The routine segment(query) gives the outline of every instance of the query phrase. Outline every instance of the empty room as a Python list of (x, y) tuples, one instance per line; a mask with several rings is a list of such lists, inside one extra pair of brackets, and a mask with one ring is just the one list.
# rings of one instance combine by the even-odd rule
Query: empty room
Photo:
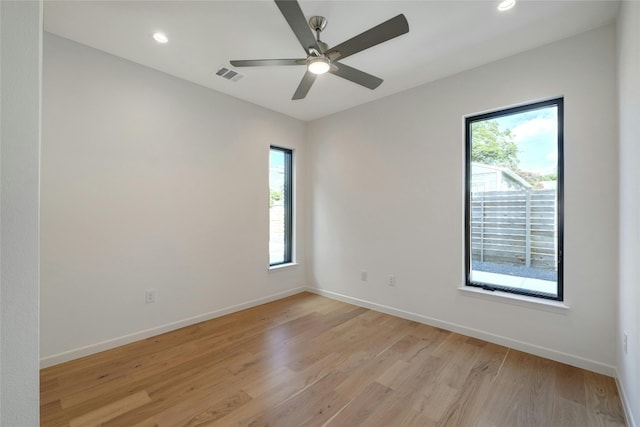
[(1, 61), (0, 232), (0, 426), (495, 426), (636, 426), (640, 417), (640, 168), (640, 5), (639, 1), (304, 1), (4, 1), (0, 2)]

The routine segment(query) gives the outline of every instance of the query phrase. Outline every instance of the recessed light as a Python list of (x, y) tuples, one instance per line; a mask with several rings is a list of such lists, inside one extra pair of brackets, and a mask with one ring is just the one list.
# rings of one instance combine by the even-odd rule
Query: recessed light
[(159, 43), (161, 43), (163, 44), (168, 42), (168, 39), (166, 35), (160, 32), (157, 32), (153, 34), (153, 39)]
[(506, 11), (514, 7), (516, 2), (515, 0), (503, 0), (498, 4), (497, 9), (500, 11)]

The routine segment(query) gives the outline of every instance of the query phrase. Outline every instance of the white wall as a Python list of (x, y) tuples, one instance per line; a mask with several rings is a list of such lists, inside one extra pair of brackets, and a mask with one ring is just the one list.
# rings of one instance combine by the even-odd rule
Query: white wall
[(18, 426), (37, 426), (39, 422), (38, 328), (39, 210), (39, 170), (42, 3), (37, 1), (20, 2), (0, 1), (0, 89), (1, 95), (0, 110), (0, 314), (0, 425), (7, 427)]
[[(499, 61), (310, 123), (309, 132), (310, 284), (325, 293), (428, 322), (612, 375), (616, 361), (617, 252), (618, 200), (615, 27), (609, 26)], [(557, 96), (565, 98), (565, 300), (571, 309), (550, 311), (471, 296), (457, 289), (463, 284), (464, 258), (463, 221), (463, 179), (464, 161), (463, 116), (470, 114)], [(397, 276), (396, 288), (385, 285), (389, 273)], [(360, 271), (368, 271), (368, 282), (360, 282)]]
[[(299, 266), (268, 272), (268, 155), (270, 143), (294, 149), (297, 162), (304, 163), (304, 123), (47, 33), (44, 42), (43, 96), (41, 266), (42, 271), (41, 350), (44, 366), (144, 337), (299, 290), (305, 283), (304, 244), (296, 245)], [(306, 216), (303, 193), (298, 191), (297, 225), (299, 242), (305, 242)], [(144, 304), (144, 294), (146, 288), (157, 288), (157, 303)], [(305, 186), (303, 173), (296, 176), (298, 190)]]
[[(620, 133), (620, 276), (618, 354), (619, 381), (628, 409), (634, 408), (634, 414), (628, 413), (628, 417), (640, 423), (640, 292), (639, 288), (640, 267), (638, 263), (640, 256), (640, 173), (638, 166), (640, 155), (640, 84), (638, 78), (640, 74), (640, 2), (624, 1), (620, 7), (618, 27), (618, 68)], [(628, 351), (626, 355), (622, 350), (622, 335), (625, 331), (628, 336)], [(630, 426), (636, 425), (632, 420)]]
[[(617, 364), (627, 408), (640, 408), (638, 257), (640, 253), (640, 177), (637, 173), (639, 96), (638, 90), (640, 3), (623, 2), (618, 33), (620, 136), (620, 314), (616, 329), (617, 298), (618, 212), (615, 74), (615, 30), (608, 27), (512, 57), (314, 122), (305, 124), (51, 35), (45, 35), (45, 54), (42, 185), (42, 353), (45, 366), (298, 290), (307, 280), (319, 291), (610, 374)], [(463, 165), (462, 116), (562, 94), (565, 98), (566, 215), (565, 220), (565, 294), (570, 310), (549, 310), (471, 297), (457, 289), (463, 282)], [(267, 272), (267, 156), (269, 143), (295, 148), (298, 162), (304, 165), (297, 173), (298, 267)], [(11, 244), (7, 233), (5, 113), (2, 124), (2, 306), (0, 391), (2, 407), (17, 408), (13, 399), (32, 405), (38, 377), (25, 381), (25, 394), (5, 393), (15, 380), (5, 374), (13, 362), (4, 343), (17, 338), (9, 302), (6, 253)], [(33, 319), (33, 264), (24, 268), (31, 286), (21, 290), (27, 318)], [(33, 170), (33, 129), (28, 129), (23, 154)], [(27, 226), (33, 218), (33, 185), (21, 193), (32, 212), (22, 219)], [(3, 74), (8, 68), (6, 62), (9, 31), (2, 17)], [(33, 360), (33, 342), (25, 352), (15, 349), (23, 369)], [(158, 289), (158, 303), (145, 306), (142, 299), (146, 288)], [(622, 331), (629, 334), (629, 355), (620, 352)], [(3, 420), (22, 412), (33, 417), (32, 411), (3, 411)], [(397, 288), (385, 286), (390, 273), (397, 275)], [(308, 241), (310, 270), (305, 267), (304, 241)], [(368, 282), (359, 281), (362, 270), (368, 271)], [(311, 153), (305, 153), (305, 138), (311, 145)], [(11, 99), (3, 94), (3, 109)], [(3, 1), (2, 13), (12, 8)]]

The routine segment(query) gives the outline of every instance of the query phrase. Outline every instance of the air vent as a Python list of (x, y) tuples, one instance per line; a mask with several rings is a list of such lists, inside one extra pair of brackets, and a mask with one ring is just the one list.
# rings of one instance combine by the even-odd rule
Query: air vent
[(241, 79), (245, 76), (227, 67), (223, 66), (221, 66), (216, 72), (215, 74), (221, 77), (231, 81), (236, 82)]

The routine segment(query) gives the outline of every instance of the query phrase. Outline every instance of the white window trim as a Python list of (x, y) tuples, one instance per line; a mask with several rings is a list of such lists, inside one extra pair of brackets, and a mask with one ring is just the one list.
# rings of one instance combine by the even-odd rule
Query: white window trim
[(565, 315), (569, 313), (570, 307), (566, 302), (539, 298), (495, 290), (491, 291), (476, 287), (462, 286), (457, 288), (462, 295), (477, 298), (529, 308)]

